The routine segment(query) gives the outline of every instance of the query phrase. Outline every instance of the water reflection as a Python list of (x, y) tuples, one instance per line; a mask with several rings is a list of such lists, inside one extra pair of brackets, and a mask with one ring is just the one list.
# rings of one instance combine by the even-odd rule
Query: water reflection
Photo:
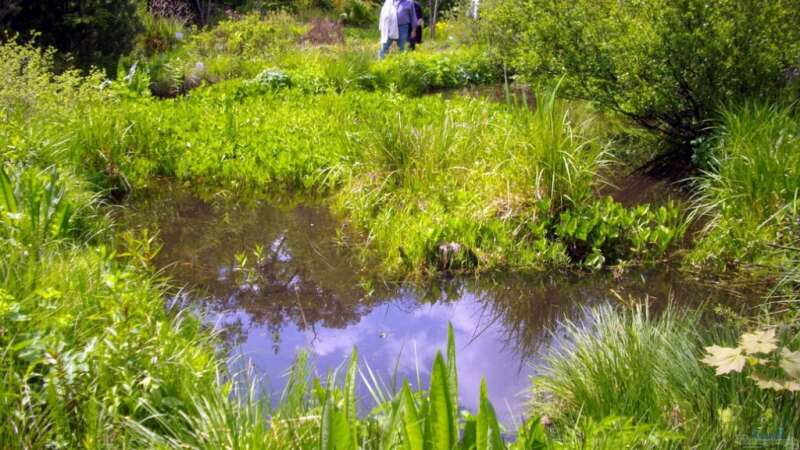
[(550, 334), (559, 318), (579, 318), (583, 306), (615, 300), (611, 288), (620, 295), (649, 296), (662, 301), (673, 295), (684, 300), (700, 301), (713, 293), (680, 280), (675, 273), (655, 271), (615, 280), (608, 274), (588, 276), (574, 275), (490, 278), (440, 281), (422, 287), (370, 282), (369, 274), (359, 270), (344, 247), (337, 244), (338, 226), (324, 207), (303, 205), (279, 206), (257, 203), (234, 203), (222, 200), (202, 201), (182, 191), (166, 189), (159, 195), (133, 204), (127, 226), (159, 228), (164, 247), (156, 262), (178, 281), (191, 287), (194, 299), (226, 333), (233, 353), (244, 355), (261, 375), (268, 377), (274, 391), (282, 388), (282, 376), (299, 348), (308, 349), (320, 374), (343, 363), (354, 346), (391, 389), (404, 377), (425, 383), (436, 352), (445, 347), (447, 322), (453, 323), (458, 353), (461, 401), (465, 407), (476, 408), (481, 375), (485, 376), (493, 402), (506, 423), (516, 413), (523, 412), (524, 395), (543, 349), (551, 345)]

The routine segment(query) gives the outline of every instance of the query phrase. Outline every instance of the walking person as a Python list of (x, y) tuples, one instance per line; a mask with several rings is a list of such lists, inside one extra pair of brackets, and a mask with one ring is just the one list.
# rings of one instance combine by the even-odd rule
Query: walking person
[(380, 17), (379, 26), (381, 33), (381, 49), (378, 57), (382, 59), (386, 56), (393, 42), (397, 43), (397, 47), (401, 52), (405, 51), (405, 45), (408, 40), (416, 37), (416, 31), (414, 25), (418, 23), (418, 19), (416, 13), (412, 0), (386, 0), (382, 8)]
[(413, 0), (413, 3), (417, 20), (417, 21), (414, 27), (414, 36), (409, 39), (409, 46), (411, 50), (415, 50), (417, 45), (422, 44), (422, 39), (424, 23), (422, 7), (417, 0)]

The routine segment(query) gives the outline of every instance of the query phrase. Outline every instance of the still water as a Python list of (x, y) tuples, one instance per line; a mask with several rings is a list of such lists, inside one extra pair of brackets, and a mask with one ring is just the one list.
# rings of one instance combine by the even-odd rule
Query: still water
[[(133, 203), (124, 221), (127, 227), (159, 229), (163, 248), (155, 262), (179, 285), (187, 286), (180, 299), (205, 313), (209, 322), (225, 336), (236, 369), (246, 366), (265, 379), (274, 398), (279, 398), (287, 370), (299, 349), (308, 350), (315, 371), (321, 375), (344, 364), (353, 348), (357, 347), (362, 364), (368, 364), (390, 390), (407, 377), (413, 385), (426, 385), (435, 353), (445, 348), (448, 322), (455, 329), (461, 405), (476, 410), (481, 376), (486, 378), (490, 397), (503, 421), (510, 425), (525, 415), (526, 391), (530, 388), (531, 376), (543, 367), (542, 356), (558, 342), (560, 320), (582, 321), (585, 307), (627, 298), (649, 296), (657, 307), (672, 298), (682, 303), (699, 303), (719, 294), (681, 278), (676, 273), (663, 269), (614, 278), (609, 274), (574, 274), (527, 277), (514, 276), (442, 280), (423, 286), (378, 282), (358, 265), (341, 240), (340, 226), (320, 204), (234, 202), (224, 198), (199, 199), (184, 191), (166, 188), (159, 194)], [(368, 394), (362, 384), (362, 407), (369, 408)]]

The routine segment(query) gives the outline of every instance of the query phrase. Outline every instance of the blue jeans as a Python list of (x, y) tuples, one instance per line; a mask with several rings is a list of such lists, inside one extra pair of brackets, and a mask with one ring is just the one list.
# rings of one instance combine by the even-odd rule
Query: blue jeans
[(393, 42), (396, 42), (400, 52), (405, 51), (405, 45), (408, 40), (410, 33), (411, 28), (410, 24), (406, 24), (398, 25), (398, 39), (389, 39), (383, 44), (379, 54), (379, 58), (382, 59), (386, 56)]

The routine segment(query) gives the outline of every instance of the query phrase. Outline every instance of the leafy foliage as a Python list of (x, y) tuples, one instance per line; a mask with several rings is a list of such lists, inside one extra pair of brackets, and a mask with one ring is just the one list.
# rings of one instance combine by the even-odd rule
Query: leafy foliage
[(556, 235), (566, 244), (568, 253), (572, 259), (588, 267), (598, 268), (606, 264), (613, 264), (630, 258), (634, 255), (665, 254), (667, 250), (681, 240), (686, 227), (681, 211), (675, 203), (668, 203), (657, 208), (652, 208), (648, 205), (642, 205), (628, 209), (610, 199), (610, 197), (590, 204), (586, 207), (562, 213), (555, 228)]
[(742, 334), (738, 346), (734, 348), (714, 345), (706, 348), (707, 355), (702, 361), (716, 369), (716, 375), (722, 375), (733, 372), (742, 373), (747, 366), (751, 378), (759, 388), (779, 391), (800, 392), (800, 351), (792, 351), (785, 347), (779, 347), (775, 328)]
[(710, 121), (716, 118), (718, 108), (728, 102), (757, 97), (777, 96), (790, 80), (786, 72), (795, 66), (800, 56), (800, 35), (794, 26), (800, 6), (796, 0), (783, 0), (770, 2), (730, 0), (708, 2), (704, 0), (576, 1), (520, 0), (511, 2), (497, 2), (483, 15), (491, 24), (488, 31), (514, 68), (529, 77), (563, 77), (565, 93), (593, 101), (630, 117), (645, 127), (681, 144), (691, 144), (709, 132)]
[[(227, 372), (214, 339), (189, 312), (163, 308), (171, 290), (150, 272), (149, 262), (159, 247), (152, 234), (124, 233), (113, 247), (91, 189), (113, 200), (164, 177), (198, 189), (238, 194), (291, 191), (329, 195), (367, 261), (377, 254), (387, 275), (557, 267), (573, 263), (588, 268), (660, 259), (680, 241), (687, 226), (678, 205), (625, 207), (596, 193), (609, 168), (607, 135), (552, 89), (537, 97), (534, 109), (476, 99), (413, 95), (499, 81), (500, 68), (483, 47), (406, 54), (376, 63), (367, 48), (296, 45), (308, 27), (284, 14), (245, 16), (172, 42), (176, 22), (154, 22), (138, 52), (120, 66), (119, 79), (109, 84), (96, 72), (85, 78), (73, 71), (53, 75), (55, 53), (11, 42), (0, 46), (0, 155), (0, 327), (0, 442), (19, 442), (21, 447), (194, 448), (352, 448), (467, 449), (606, 447), (725, 446), (756, 422), (797, 435), (794, 392), (799, 369), (795, 344), (778, 347), (769, 333), (745, 334), (736, 348), (737, 333), (667, 311), (656, 320), (643, 312), (592, 311), (586, 324), (566, 324), (560, 336), (567, 336), (537, 385), (548, 399), (536, 405), (554, 418), (535, 417), (523, 424), (515, 443), (508, 442), (483, 384), (476, 413), (460, 410), (453, 330), (445, 353), (436, 356), (426, 390), (407, 384), (391, 395), (370, 384), (377, 407), (359, 415), (357, 392), (359, 361), (355, 348), (342, 374), (312, 377), (306, 354), (299, 354), (281, 399), (273, 406), (258, 383)], [(793, 248), (796, 238), (795, 113), (754, 107), (729, 113), (717, 140), (707, 141), (701, 212), (712, 219), (699, 247), (726, 264), (742, 253), (759, 262), (754, 245)], [(617, 53), (611, 61), (602, 45), (562, 85), (570, 92), (594, 97), (679, 140), (691, 139), (712, 111), (705, 103), (676, 124), (670, 121), (675, 110), (684, 115), (688, 94), (665, 86), (682, 77), (697, 82), (689, 72), (652, 75), (677, 41), (667, 41), (666, 51), (654, 47), (669, 20), (696, 2), (646, 3), (636, 11), (629, 3), (603, 3), (608, 12), (581, 1), (582, 13), (571, 6), (530, 0), (532, 4), (571, 12), (561, 18), (573, 28), (549, 28), (554, 40), (565, 30), (577, 31), (575, 17), (614, 18), (580, 27), (624, 56), (636, 74), (625, 79)], [(698, 69), (737, 90), (784, 65), (794, 43), (775, 50), (771, 38), (714, 47), (705, 41), (692, 48), (705, 57)], [(756, 11), (747, 3), (740, 11), (768, 30), (782, 29), (765, 16), (785, 19), (782, 1)], [(698, 17), (742, 22), (726, 1), (697, 12)], [(755, 49), (764, 72), (729, 56), (733, 49)], [(555, 58), (516, 62), (535, 77)], [(235, 277), (254, 277), (248, 254), (240, 254)], [(704, 24), (703, 30), (737, 41), (741, 32)], [(726, 374), (719, 378), (698, 359), (703, 347), (716, 354), (706, 360)], [(591, 78), (599, 67), (627, 89)], [(704, 102), (717, 101), (722, 88), (712, 86), (699, 94)], [(160, 101), (146, 93), (161, 84), (174, 100)], [(792, 263), (788, 251), (768, 254), (783, 269)], [(640, 23), (633, 41), (616, 40), (626, 28)], [(760, 78), (771, 91), (784, 83), (767, 76)], [(758, 375), (759, 390), (740, 370)], [(362, 370), (361, 380), (376, 379)]]
[(0, 17), (3, 29), (19, 33), (28, 38), (36, 38), (42, 45), (54, 47), (73, 56), (78, 65), (86, 69), (95, 64), (110, 69), (116, 67), (116, 58), (132, 49), (134, 39), (141, 26), (137, 9), (138, 2), (134, 0), (122, 0), (110, 2), (103, 0), (84, 0), (78, 1), (42, 0), (22, 2), (5, 17)]
[(695, 214), (707, 220), (699, 241), (688, 260), (692, 266), (720, 273), (729, 272), (751, 274), (760, 277), (786, 278), (786, 286), (792, 286), (796, 262), (796, 248), (800, 240), (800, 229), (797, 223), (800, 186), (800, 160), (798, 156), (800, 124), (793, 109), (753, 103), (725, 111), (723, 121), (709, 150), (709, 157), (706, 172), (695, 180), (700, 192), (695, 201)]
[[(176, 45), (171, 34), (159, 31), (158, 27), (169, 28), (167, 19), (153, 19), (153, 32), (169, 51), (153, 54), (147, 41), (142, 43), (142, 48), (124, 61), (126, 70), (135, 63), (148, 72), (155, 83), (154, 92), (179, 93), (199, 86), (202, 82), (213, 83), (236, 78), (253, 78), (267, 70), (282, 71), (293, 80), (292, 86), (309, 93), (352, 90), (395, 90), (411, 96), (443, 90), (498, 82), (502, 78), (497, 65), (485, 50), (479, 47), (432, 52), (419, 51), (400, 55), (381, 61), (375, 60), (373, 48), (365, 48), (363, 43), (357, 42), (345, 48), (340, 45), (308, 45), (309, 36), (322, 31), (313, 29), (307, 32), (309, 26), (284, 13), (271, 13), (265, 16), (250, 13), (237, 20), (223, 21), (213, 29), (188, 33), (183, 45)], [(315, 24), (330, 22), (316, 20)]]
[(291, 86), (291, 80), (287, 74), (279, 70), (273, 69), (267, 69), (251, 80), (251, 84), (256, 85), (262, 89), (277, 89)]

